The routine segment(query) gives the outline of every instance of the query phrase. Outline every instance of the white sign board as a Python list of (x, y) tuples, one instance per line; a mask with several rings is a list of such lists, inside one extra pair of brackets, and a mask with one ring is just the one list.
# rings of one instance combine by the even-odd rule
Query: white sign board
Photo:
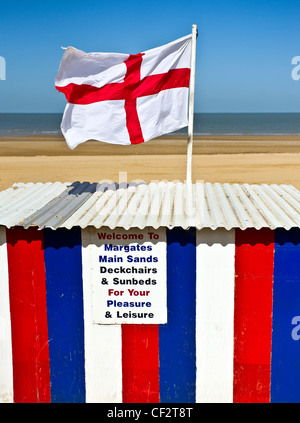
[(165, 229), (154, 230), (153, 228), (141, 230), (137, 229), (131, 229), (127, 231), (123, 229), (110, 230), (105, 228), (101, 229), (88, 228), (82, 232), (88, 231), (88, 239), (83, 242), (90, 251), (89, 257), (90, 279), (92, 286), (92, 308), (93, 322), (100, 324), (167, 324), (166, 270), (166, 234)]

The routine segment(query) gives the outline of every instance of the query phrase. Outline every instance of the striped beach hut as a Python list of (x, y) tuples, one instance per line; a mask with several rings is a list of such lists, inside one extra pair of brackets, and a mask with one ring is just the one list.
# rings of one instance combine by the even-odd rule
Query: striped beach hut
[(218, 402), (237, 403), (300, 402), (300, 192), (291, 185), (263, 185), (206, 183), (184, 184), (176, 181), (145, 183), (18, 183), (0, 193), (0, 402), (107, 403), (193, 403)]

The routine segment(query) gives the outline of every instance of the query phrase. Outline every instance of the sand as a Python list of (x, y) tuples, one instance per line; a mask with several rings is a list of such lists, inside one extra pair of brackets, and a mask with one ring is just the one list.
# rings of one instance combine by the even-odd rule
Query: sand
[[(28, 137), (0, 137), (0, 190), (6, 189), (16, 182), (68, 182), (81, 181), (96, 182), (105, 180), (124, 181), (142, 180), (146, 182), (161, 180), (185, 180), (186, 172), (186, 141), (185, 137), (176, 138), (162, 137), (137, 146), (117, 146), (94, 141), (89, 141), (79, 146), (73, 151), (68, 148), (62, 136), (30, 136)], [(291, 184), (300, 190), (300, 136), (222, 136), (208, 137), (202, 136), (194, 138), (193, 151), (193, 181), (261, 184)]]

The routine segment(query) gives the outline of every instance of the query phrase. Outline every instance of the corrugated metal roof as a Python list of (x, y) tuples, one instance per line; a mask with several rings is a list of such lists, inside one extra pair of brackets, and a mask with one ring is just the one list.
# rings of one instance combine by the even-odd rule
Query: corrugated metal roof
[(250, 228), (260, 229), (266, 227), (273, 229), (281, 227), (287, 229), (300, 226), (300, 191), (291, 185), (263, 185), (206, 183), (185, 184), (180, 182), (124, 183), (91, 183), (87, 182), (57, 183), (19, 183), (0, 193), (0, 224), (7, 227), (20, 226), (27, 228), (34, 226), (40, 228), (70, 228), (77, 226), (84, 228), (88, 226), (113, 228), (120, 227), (127, 229), (134, 227), (139, 228), (150, 227), (157, 228), (162, 226), (170, 228), (179, 227), (186, 229), (190, 227), (215, 229), (220, 228), (239, 228), (243, 229)]

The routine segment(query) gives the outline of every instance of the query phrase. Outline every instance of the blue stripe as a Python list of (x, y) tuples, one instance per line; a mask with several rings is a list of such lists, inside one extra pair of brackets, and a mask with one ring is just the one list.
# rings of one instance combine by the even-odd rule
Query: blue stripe
[(300, 316), (300, 230), (298, 228), (288, 231), (281, 229), (275, 231), (274, 277), (273, 296), (273, 325), (272, 348), (271, 379), (271, 402), (276, 403), (291, 403), (300, 401), (300, 339), (297, 341), (297, 334), (300, 335), (300, 325), (298, 331), (297, 324), (292, 324), (292, 321), (295, 316)]
[(51, 402), (58, 403), (76, 403), (85, 402), (84, 340), (83, 299), (82, 274), (81, 239), (81, 232), (79, 228), (73, 228), (72, 230), (60, 229), (54, 231), (49, 229), (44, 230), (45, 265), (46, 273), (47, 305), (50, 366), (51, 397)]
[(196, 346), (195, 342), (196, 296), (196, 233), (195, 229), (187, 231), (180, 228), (171, 230), (167, 230), (167, 291), (168, 323), (165, 325), (160, 325), (159, 332), (160, 390), (160, 402), (165, 403), (195, 403), (196, 370)]

